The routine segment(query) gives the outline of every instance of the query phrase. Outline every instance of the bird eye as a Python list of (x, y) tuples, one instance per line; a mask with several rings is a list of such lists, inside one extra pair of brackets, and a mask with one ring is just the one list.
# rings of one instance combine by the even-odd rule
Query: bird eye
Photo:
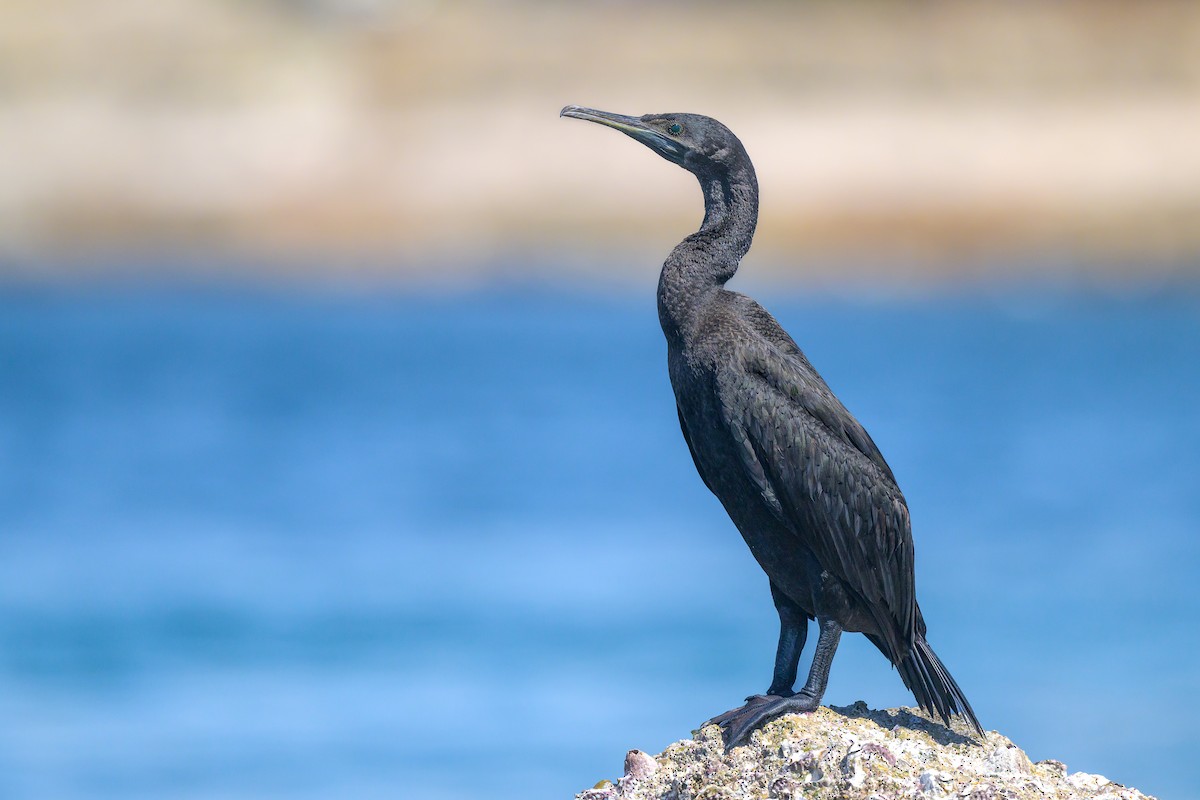
[(681, 133), (683, 129), (679, 123), (672, 123), (668, 128), (669, 133), (673, 135), (677, 135)]

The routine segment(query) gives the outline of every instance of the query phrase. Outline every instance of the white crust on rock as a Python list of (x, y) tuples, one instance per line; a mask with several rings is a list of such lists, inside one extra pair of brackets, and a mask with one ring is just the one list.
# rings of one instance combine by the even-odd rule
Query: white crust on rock
[(1145, 800), (1155, 799), (1097, 775), (1069, 772), (1061, 762), (1050, 760), (1034, 763), (1008, 739), (993, 731), (980, 740), (967, 729), (950, 729), (910, 709), (869, 710), (862, 702), (843, 708), (820, 707), (814, 714), (781, 716), (754, 733), (749, 743), (726, 754), (718, 727), (710, 725), (696, 732), (694, 738), (673, 744), (657, 757), (633, 750), (626, 759), (626, 778), (579, 794), (578, 800), (870, 800)]

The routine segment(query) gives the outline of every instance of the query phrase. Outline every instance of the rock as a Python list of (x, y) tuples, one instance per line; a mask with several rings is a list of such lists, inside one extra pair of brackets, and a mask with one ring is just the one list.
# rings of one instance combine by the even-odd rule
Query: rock
[(652, 775), (657, 769), (658, 765), (654, 758), (640, 750), (634, 749), (627, 752), (625, 763), (625, 776), (635, 779), (641, 779)]
[(919, 790), (922, 795), (933, 798), (940, 798), (945, 797), (947, 793), (945, 787), (951, 784), (953, 778), (949, 774), (935, 770), (927, 770), (919, 774), (917, 783)]
[(1008, 739), (992, 731), (981, 740), (966, 729), (952, 729), (931, 720), (912, 708), (871, 711), (861, 702), (845, 708), (823, 707), (808, 715), (785, 715), (753, 733), (750, 743), (726, 754), (718, 727), (707, 725), (690, 739), (674, 743), (656, 758), (636, 749), (626, 755), (625, 774), (615, 785), (605, 784), (578, 794), (580, 800), (995, 800), (1154, 800), (1137, 791), (1087, 773), (1069, 773), (1062, 762), (1048, 760), (1034, 763)]

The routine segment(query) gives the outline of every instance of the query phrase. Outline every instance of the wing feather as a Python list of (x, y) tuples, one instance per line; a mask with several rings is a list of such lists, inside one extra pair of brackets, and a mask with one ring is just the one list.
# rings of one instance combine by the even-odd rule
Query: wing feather
[(863, 602), (878, 627), (881, 638), (898, 659), (908, 653), (916, 617), (913, 575), (914, 557), (908, 508), (888, 465), (865, 430), (840, 403), (802, 355), (799, 359), (766, 341), (745, 350), (739, 363), (717, 371), (716, 386), (723, 421), (731, 432), (747, 474), (780, 521), (814, 551), (823, 568), (843, 581)]

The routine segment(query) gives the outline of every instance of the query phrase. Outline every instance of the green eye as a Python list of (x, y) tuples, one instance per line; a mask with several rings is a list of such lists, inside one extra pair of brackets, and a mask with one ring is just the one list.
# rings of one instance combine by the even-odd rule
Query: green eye
[(672, 123), (668, 128), (669, 133), (673, 135), (677, 135), (681, 133), (683, 129), (679, 123)]

